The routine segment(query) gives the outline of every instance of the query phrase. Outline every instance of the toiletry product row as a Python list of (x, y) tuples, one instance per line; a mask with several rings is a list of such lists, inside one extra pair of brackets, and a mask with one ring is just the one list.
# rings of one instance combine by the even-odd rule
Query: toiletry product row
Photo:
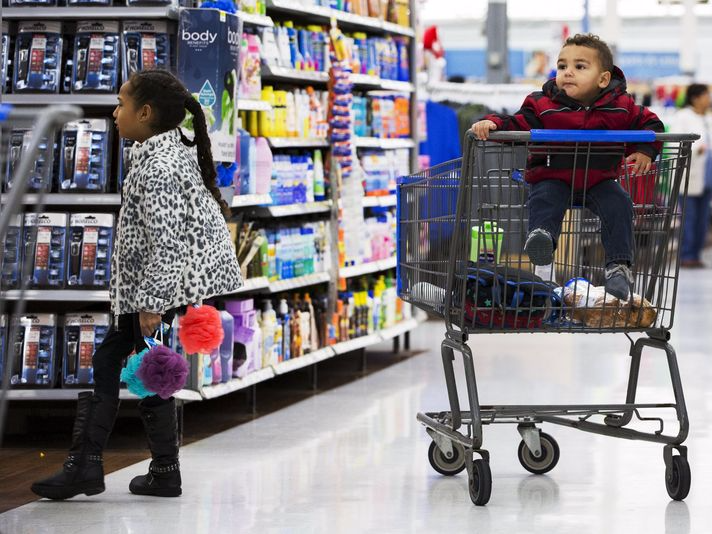
[(393, 93), (372, 92), (364, 94), (356, 94), (353, 98), (354, 134), (358, 137), (372, 137), (388, 139), (393, 138), (410, 138), (412, 132), (410, 122), (410, 99), (408, 95)]

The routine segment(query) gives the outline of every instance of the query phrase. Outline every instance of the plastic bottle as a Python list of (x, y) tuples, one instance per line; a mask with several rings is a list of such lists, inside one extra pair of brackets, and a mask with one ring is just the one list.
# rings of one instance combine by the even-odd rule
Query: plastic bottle
[(265, 300), (263, 303), (263, 310), (261, 316), (262, 346), (262, 366), (264, 367), (275, 364), (274, 357), (275, 357), (274, 344), (276, 321), (276, 314), (272, 307), (272, 304), (270, 300)]
[(302, 355), (311, 352), (312, 348), (312, 316), (313, 308), (306, 303), (306, 300), (299, 303), (301, 313), (300, 314), (300, 327), (302, 346)]
[(298, 134), (297, 129), (297, 112), (296, 108), (295, 95), (291, 92), (286, 92), (286, 133), (287, 137), (297, 137)]
[(273, 159), (271, 150), (267, 139), (263, 137), (258, 137), (255, 142), (256, 162), (256, 178), (255, 182), (256, 194), (261, 195), (269, 194), (271, 189), (270, 184), (272, 173)]
[(279, 316), (281, 321), (282, 331), (282, 356), (285, 362), (291, 358), (291, 317), (286, 299), (281, 299), (279, 306)]
[(243, 129), (242, 117), (237, 120), (237, 139), (236, 162), (239, 166), (235, 176), (239, 180), (236, 184), (236, 190), (242, 195), (248, 194), (250, 186), (249, 180), (250, 176), (250, 135), (247, 131)]
[(326, 196), (324, 174), (324, 169), (323, 165), (322, 154), (320, 150), (316, 150), (314, 154), (313, 167), (313, 196), (315, 201), (321, 201), (326, 200)]

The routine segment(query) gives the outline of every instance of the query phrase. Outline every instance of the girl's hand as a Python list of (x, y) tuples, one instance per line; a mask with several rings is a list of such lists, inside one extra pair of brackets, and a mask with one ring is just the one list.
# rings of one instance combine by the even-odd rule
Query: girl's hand
[(142, 335), (147, 337), (152, 336), (159, 327), (161, 323), (161, 315), (149, 312), (141, 311), (139, 313), (139, 321)]
[(497, 125), (493, 121), (489, 120), (482, 120), (473, 124), (471, 130), (475, 135), (477, 139), (482, 140), (487, 140), (489, 136), (490, 130), (497, 130)]
[(630, 173), (633, 175), (643, 174), (649, 172), (651, 168), (652, 164), (651, 157), (647, 155), (639, 152), (635, 152), (626, 158), (626, 163), (630, 164), (631, 163), (633, 164), (630, 169)]
[(700, 144), (696, 145), (697, 149), (697, 154), (700, 155), (704, 154), (707, 150), (707, 146), (703, 143), (698, 143)]

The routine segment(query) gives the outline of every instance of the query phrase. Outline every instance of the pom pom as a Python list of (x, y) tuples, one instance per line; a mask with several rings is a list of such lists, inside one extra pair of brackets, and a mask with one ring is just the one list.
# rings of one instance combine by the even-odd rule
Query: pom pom
[(194, 354), (201, 353), (208, 354), (221, 345), (224, 335), (220, 314), (217, 309), (211, 306), (203, 305), (197, 308), (188, 307), (186, 314), (180, 319), (178, 332), (178, 336), (181, 344), (185, 350), (186, 354)]
[(136, 376), (141, 380), (146, 388), (164, 399), (169, 399), (174, 393), (182, 388), (185, 384), (189, 369), (187, 360), (166, 346), (158, 345), (149, 350), (143, 358), (139, 368), (136, 372)]
[(144, 350), (128, 359), (126, 367), (121, 370), (120, 380), (128, 385), (128, 391), (141, 398), (152, 396), (155, 394), (147, 389), (139, 376), (137, 376), (137, 372), (141, 364), (143, 359), (149, 351), (145, 348)]

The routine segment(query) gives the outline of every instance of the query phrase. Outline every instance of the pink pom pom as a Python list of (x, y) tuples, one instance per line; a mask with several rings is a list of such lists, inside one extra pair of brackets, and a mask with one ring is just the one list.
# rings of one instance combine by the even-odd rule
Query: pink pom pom
[(203, 305), (197, 308), (188, 307), (186, 314), (180, 319), (178, 332), (178, 336), (181, 343), (187, 354), (206, 353), (210, 353), (219, 346), (222, 342), (224, 335), (220, 313), (212, 306)]
[(142, 360), (140, 366), (136, 372), (136, 376), (142, 381), (146, 389), (158, 395), (164, 399), (168, 399), (185, 385), (189, 369), (186, 359), (164, 345), (158, 345), (149, 350)]

